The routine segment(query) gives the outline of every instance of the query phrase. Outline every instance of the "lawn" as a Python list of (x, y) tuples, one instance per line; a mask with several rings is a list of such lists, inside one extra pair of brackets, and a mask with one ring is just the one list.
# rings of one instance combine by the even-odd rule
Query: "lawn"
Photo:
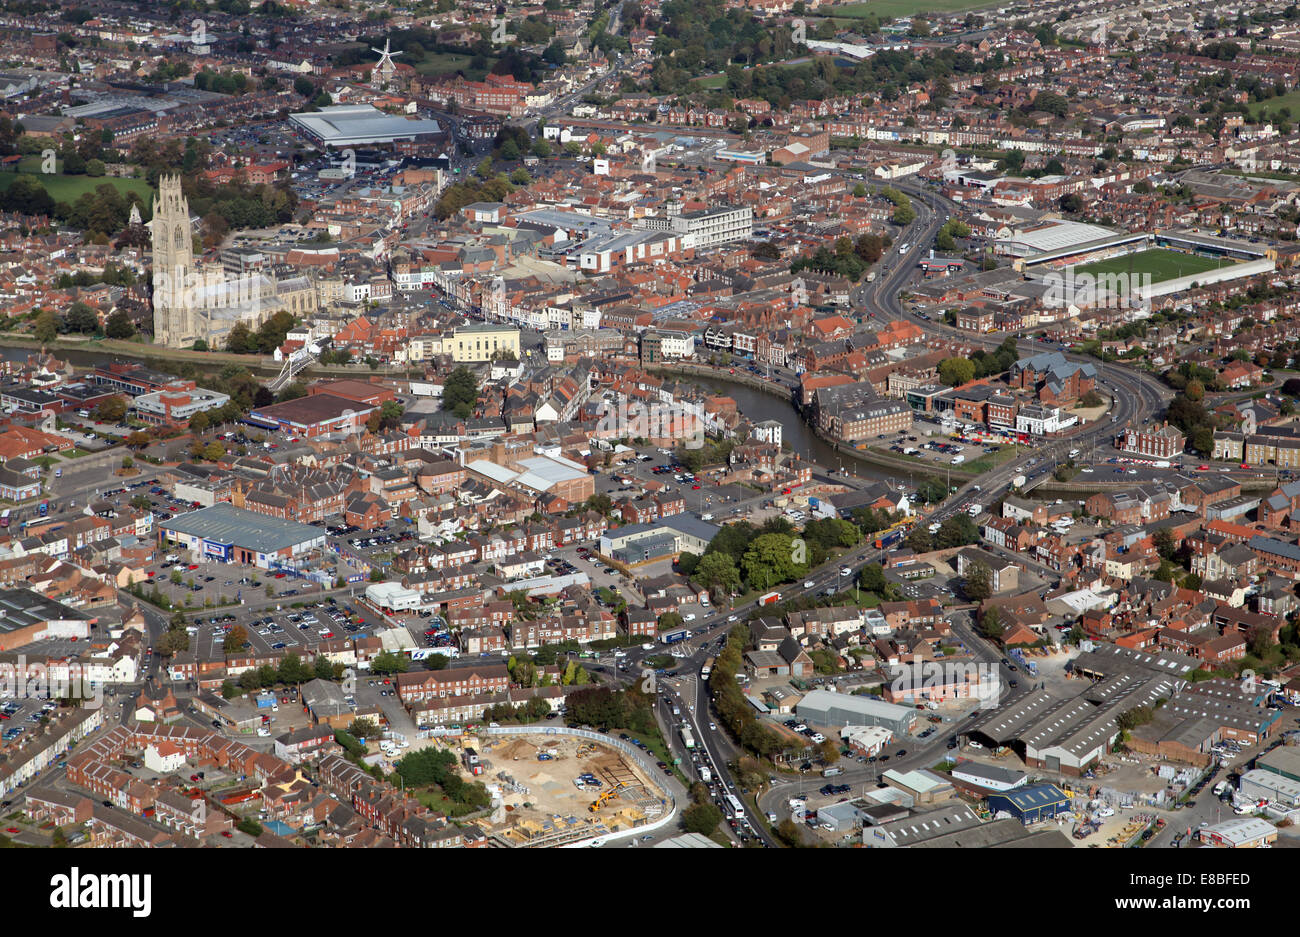
[[(469, 73), (472, 56), (453, 53), (440, 53), (430, 55), (414, 66), (418, 74), (425, 76), (433, 76), (462, 71)], [(489, 59), (484, 72), (491, 68), (494, 60)]]
[(692, 83), (698, 87), (709, 90), (715, 90), (725, 88), (727, 84), (727, 77), (723, 72), (694, 79)]
[(1250, 106), (1251, 116), (1256, 120), (1260, 120), (1265, 113), (1274, 114), (1284, 107), (1289, 109), (1291, 113), (1290, 120), (1294, 123), (1295, 119), (1300, 116), (1300, 90), (1294, 90), (1284, 95), (1271, 98)]
[[(53, 199), (57, 202), (73, 202), (84, 193), (93, 193), (98, 186), (106, 183), (115, 186), (124, 196), (129, 192), (134, 191), (147, 203), (153, 199), (153, 190), (144, 180), (103, 177), (77, 176), (66, 176), (59, 174), (31, 173), (36, 176)], [(20, 173), (0, 173), (0, 189), (7, 189), (17, 178)]]
[(1018, 456), (1020, 449), (1016, 446), (1004, 446), (994, 453), (984, 455), (980, 458), (960, 466), (962, 471), (978, 475), (992, 470)]
[(1165, 249), (1152, 249), (1076, 267), (1073, 272), (1076, 279), (1085, 274), (1095, 277), (1106, 275), (1123, 274), (1149, 275), (1153, 283), (1201, 273), (1230, 264), (1216, 258), (1211, 258)]
[(816, 14), (820, 16), (863, 18), (874, 15), (882, 21), (897, 17), (909, 17), (926, 13), (945, 13), (957, 11), (974, 10), (997, 5), (995, 0), (872, 0), (872, 2), (854, 3), (841, 6), (817, 8)]

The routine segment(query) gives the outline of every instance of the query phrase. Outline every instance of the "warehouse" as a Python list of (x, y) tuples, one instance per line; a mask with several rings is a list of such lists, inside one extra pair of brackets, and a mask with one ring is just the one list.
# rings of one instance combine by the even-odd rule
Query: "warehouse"
[(1281, 746), (1259, 756), (1256, 761), (1257, 769), (1269, 772), (1292, 781), (1300, 782), (1300, 750), (1290, 746)]
[(1005, 792), (1000, 792), (989, 795), (988, 802), (989, 809), (995, 814), (1005, 811), (1026, 825), (1052, 818), (1057, 814), (1069, 812), (1071, 808), (1069, 797), (1054, 784), (1046, 783)]
[(236, 507), (227, 502), (219, 502), (213, 506), (180, 515), (159, 524), (159, 543), (163, 549), (173, 544), (190, 550), (196, 555), (211, 561), (246, 564), (266, 569), (325, 545), (325, 530), (311, 525), (277, 519)]
[(1300, 806), (1300, 783), (1267, 770), (1257, 768), (1240, 775), (1239, 790), (1242, 800), (1258, 803), (1262, 801), (1273, 801), (1289, 807)]
[(971, 761), (958, 763), (951, 771), (952, 780), (980, 791), (992, 791), (1003, 792), (1024, 786), (1027, 781), (1027, 773), (1021, 770)]
[(1278, 834), (1277, 828), (1267, 821), (1254, 817), (1239, 817), (1200, 829), (1198, 835), (1201, 843), (1222, 848), (1257, 848), (1262, 844), (1270, 844), (1276, 841)]
[(86, 640), (89, 636), (91, 625), (96, 619), (27, 588), (0, 588), (0, 651), (9, 651), (41, 640), (65, 638)]
[(820, 727), (869, 726), (881, 726), (890, 730), (897, 738), (906, 735), (910, 730), (916, 718), (916, 709), (900, 706), (864, 697), (813, 689), (804, 696), (796, 706), (796, 713), (801, 720)]

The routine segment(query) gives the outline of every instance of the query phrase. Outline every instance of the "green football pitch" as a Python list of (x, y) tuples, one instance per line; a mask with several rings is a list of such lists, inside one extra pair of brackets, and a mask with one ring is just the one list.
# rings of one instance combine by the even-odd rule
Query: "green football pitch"
[(1207, 257), (1164, 249), (1152, 249), (1079, 266), (1074, 269), (1075, 278), (1087, 274), (1094, 277), (1117, 274), (1127, 275), (1150, 276), (1150, 282), (1159, 282), (1185, 276), (1190, 276), (1233, 264), (1231, 260)]

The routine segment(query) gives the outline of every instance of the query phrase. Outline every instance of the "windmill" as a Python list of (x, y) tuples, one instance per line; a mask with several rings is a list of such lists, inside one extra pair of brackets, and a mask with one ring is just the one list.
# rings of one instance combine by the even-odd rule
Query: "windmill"
[(371, 51), (378, 53), (380, 58), (373, 71), (378, 83), (385, 83), (390, 80), (396, 69), (393, 59), (398, 55), (403, 54), (399, 51), (390, 51), (390, 40), (386, 37), (384, 50), (371, 47)]

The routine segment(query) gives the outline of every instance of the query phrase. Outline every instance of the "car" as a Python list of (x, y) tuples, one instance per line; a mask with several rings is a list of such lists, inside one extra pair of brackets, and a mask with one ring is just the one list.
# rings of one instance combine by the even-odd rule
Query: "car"
[(11, 834), (16, 834), (20, 832), (18, 828), (14, 827), (7, 827), (5, 830), (6, 833)]

